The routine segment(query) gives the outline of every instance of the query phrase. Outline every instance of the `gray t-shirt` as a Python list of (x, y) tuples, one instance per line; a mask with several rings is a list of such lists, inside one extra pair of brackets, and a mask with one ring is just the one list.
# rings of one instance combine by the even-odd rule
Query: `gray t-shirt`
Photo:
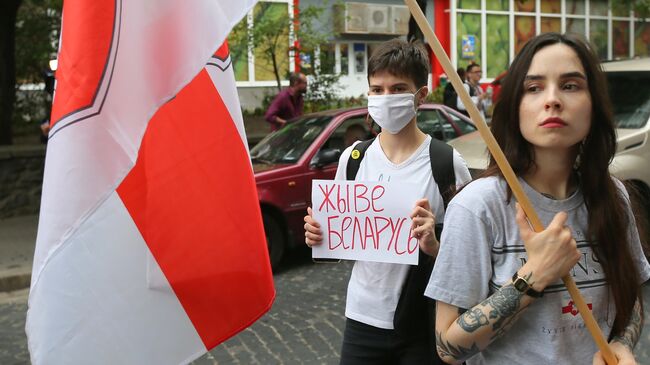
[[(515, 219), (515, 199), (507, 200), (506, 182), (496, 176), (477, 180), (467, 186), (451, 201), (446, 213), (440, 250), (425, 295), (442, 302), (466, 309), (477, 305), (510, 280), (513, 274), (525, 263), (527, 256)], [(590, 364), (597, 348), (562, 281), (546, 287), (544, 296), (527, 307), (510, 329), (481, 352), (467, 361), (467, 365), (484, 364)], [(613, 298), (609, 294), (603, 271), (586, 237), (588, 215), (582, 194), (579, 190), (565, 200), (553, 200), (537, 192), (520, 178), (524, 190), (535, 208), (544, 226), (549, 224), (557, 212), (564, 211), (568, 214), (567, 224), (571, 229), (583, 257), (572, 270), (571, 274), (604, 334), (608, 337), (615, 317), (615, 306)], [(632, 256), (635, 260), (643, 282), (650, 278), (650, 267), (642, 251), (636, 226), (631, 223), (628, 232)], [(620, 182), (616, 181), (623, 194), (627, 195)]]

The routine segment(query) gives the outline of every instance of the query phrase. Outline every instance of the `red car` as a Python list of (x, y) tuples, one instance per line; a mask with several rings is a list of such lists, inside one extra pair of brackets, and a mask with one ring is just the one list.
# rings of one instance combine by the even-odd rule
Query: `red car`
[[(357, 139), (362, 140), (374, 135), (367, 121), (367, 108), (361, 107), (328, 111), (306, 115), (292, 120), (279, 130), (270, 134), (262, 140), (250, 151), (253, 165), (272, 267), (277, 268), (287, 248), (304, 243), (303, 218), (310, 203), (312, 179), (334, 179), (340, 154), (346, 147)], [(477, 130), (467, 117), (443, 105), (433, 104), (425, 104), (420, 107), (417, 115), (418, 125), (421, 130), (435, 138), (446, 141)]]

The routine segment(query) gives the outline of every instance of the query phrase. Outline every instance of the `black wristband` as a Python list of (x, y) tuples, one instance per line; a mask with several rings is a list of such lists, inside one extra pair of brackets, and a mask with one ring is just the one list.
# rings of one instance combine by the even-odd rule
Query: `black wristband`
[(543, 297), (544, 293), (543, 291), (540, 292), (533, 289), (527, 281), (523, 278), (519, 276), (517, 272), (515, 272), (512, 278), (513, 286), (519, 291), (525, 294), (535, 298), (539, 298)]

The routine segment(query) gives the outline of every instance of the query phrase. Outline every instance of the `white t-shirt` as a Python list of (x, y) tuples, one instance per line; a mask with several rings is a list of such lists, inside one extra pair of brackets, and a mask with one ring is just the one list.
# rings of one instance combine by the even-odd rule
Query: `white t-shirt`
[[(527, 256), (515, 219), (515, 198), (507, 202), (506, 181), (495, 176), (476, 180), (467, 186), (454, 197), (448, 206), (440, 249), (425, 295), (439, 301), (465, 309), (471, 308), (483, 301), (511, 279), (512, 275), (526, 262)], [(468, 365), (487, 364), (503, 365), (518, 364), (590, 364), (597, 348), (563, 283), (559, 281), (545, 288), (544, 296), (530, 304), (508, 330), (481, 352), (466, 361)], [(568, 214), (567, 225), (571, 230), (582, 256), (578, 263), (570, 272), (605, 336), (609, 335), (616, 314), (614, 301), (609, 294), (603, 270), (591, 248), (592, 242), (586, 236), (589, 215), (580, 189), (565, 200), (554, 200), (541, 195), (520, 178), (525, 193), (530, 199), (545, 227), (549, 224), (557, 212), (564, 211)], [(642, 251), (636, 226), (632, 220), (628, 230), (630, 248), (642, 282), (650, 278), (650, 267)], [(620, 181), (615, 181), (623, 194), (627, 195)], [(634, 219), (628, 206), (628, 215)]]
[[(477, 107), (485, 119), (486, 112), (491, 105), (491, 99), (488, 97), (482, 100), (478, 97), (484, 93), (481, 87), (478, 85), (474, 87), (476, 93), (474, 96), (470, 96), (471, 99)], [(466, 109), (459, 95), (457, 98), (457, 109), (462, 111), (466, 111)], [(467, 93), (471, 95), (470, 90), (470, 86), (466, 81), (463, 85)]]
[[(375, 327), (386, 329), (393, 329), (393, 318), (405, 279), (411, 265), (358, 261), (354, 265), (348, 287), (346, 305), (346, 317)], [(432, 175), (429, 154), (429, 145), (432, 137), (428, 136), (422, 144), (408, 159), (399, 164), (392, 163), (386, 156), (381, 148), (378, 137), (368, 148), (362, 160), (355, 180), (362, 181), (408, 181), (418, 183), (420, 187), (420, 196), (428, 199), (437, 221), (441, 222), (444, 216), (444, 210), (443, 201)], [(457, 185), (463, 185), (472, 179), (464, 161), (455, 149), (453, 155), (453, 162)], [(346, 180), (346, 166), (354, 145), (347, 148), (341, 155), (335, 179), (340, 180)]]

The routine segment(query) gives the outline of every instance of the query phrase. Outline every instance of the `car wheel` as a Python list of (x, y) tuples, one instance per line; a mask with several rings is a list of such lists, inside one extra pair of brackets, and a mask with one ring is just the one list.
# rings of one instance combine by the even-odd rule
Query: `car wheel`
[(284, 254), (285, 246), (285, 242), (283, 230), (280, 224), (270, 213), (263, 212), (263, 221), (271, 265), (274, 271), (278, 268)]

